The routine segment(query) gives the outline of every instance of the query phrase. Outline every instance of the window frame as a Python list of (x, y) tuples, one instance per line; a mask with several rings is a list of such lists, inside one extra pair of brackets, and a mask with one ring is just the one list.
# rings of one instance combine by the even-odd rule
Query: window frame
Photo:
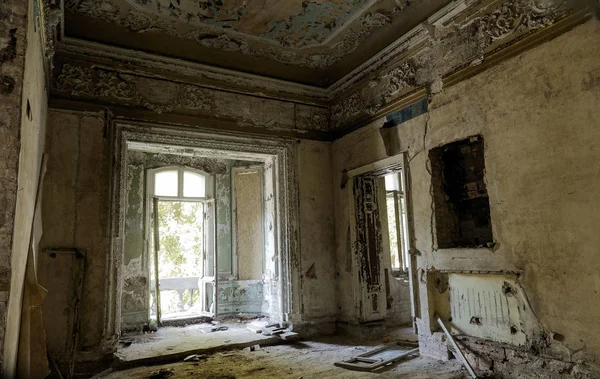
[[(214, 176), (202, 170), (201, 170), (186, 166), (179, 166), (171, 165), (162, 167), (149, 169), (149, 174), (148, 187), (150, 198), (157, 198), (162, 201), (206, 201), (214, 198), (215, 188), (214, 189), (215, 183)], [(177, 179), (178, 183), (177, 188), (177, 196), (166, 196), (162, 195), (160, 196), (155, 194), (155, 186), (156, 174), (160, 172), (177, 171)], [(203, 176), (205, 181), (205, 197), (187, 197), (183, 196), (184, 172), (189, 172)]]
[[(400, 263), (400, 267), (398, 268), (393, 267), (393, 262), (391, 262), (391, 247), (389, 252), (390, 256), (390, 268), (392, 275), (398, 279), (407, 277), (410, 269), (409, 260), (410, 259), (408, 241), (406, 240), (408, 235), (408, 220), (406, 206), (407, 202), (406, 198), (403, 167), (384, 176), (395, 175), (399, 190), (388, 190), (384, 185), (385, 199), (392, 198), (394, 203), (394, 207), (396, 234), (399, 241), (398, 251)], [(388, 226), (388, 235), (389, 233), (389, 224)]]

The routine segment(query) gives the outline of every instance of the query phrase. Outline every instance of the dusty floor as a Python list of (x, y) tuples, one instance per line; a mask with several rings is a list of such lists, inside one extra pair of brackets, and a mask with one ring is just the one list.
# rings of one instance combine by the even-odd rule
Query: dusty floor
[(417, 357), (405, 360), (384, 369), (377, 373), (370, 373), (351, 371), (333, 366), (335, 362), (364, 352), (383, 341), (359, 342), (343, 337), (322, 337), (311, 341), (303, 341), (292, 344), (266, 347), (254, 352), (238, 350), (213, 354), (198, 362), (181, 362), (154, 366), (140, 367), (112, 373), (104, 378), (108, 379), (123, 378), (150, 378), (160, 370), (172, 371), (172, 375), (158, 376), (156, 377), (222, 379), (266, 378), (284, 378), (307, 379), (311, 378), (328, 379), (372, 378), (453, 379), (469, 377), (456, 360), (445, 363), (430, 359)]
[[(269, 337), (246, 330), (246, 324), (232, 322), (219, 325), (204, 324), (190, 325), (183, 327), (162, 327), (155, 333), (125, 336), (125, 340), (133, 341), (131, 345), (125, 346), (121, 343), (115, 356), (120, 362), (130, 364), (143, 363), (159, 358), (165, 360), (177, 360), (195, 352), (199, 354), (227, 349), (241, 348), (257, 344), (272, 344), (281, 340), (277, 337)], [(226, 326), (228, 330), (204, 333), (203, 330), (221, 326)]]

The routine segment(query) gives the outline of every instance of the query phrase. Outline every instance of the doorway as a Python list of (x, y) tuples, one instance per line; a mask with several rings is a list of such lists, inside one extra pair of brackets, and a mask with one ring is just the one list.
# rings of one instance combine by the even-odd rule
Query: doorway
[[(297, 188), (295, 180), (296, 146), (294, 141), (265, 138), (258, 142), (239, 136), (220, 135), (199, 130), (185, 130), (143, 126), (126, 122), (116, 122), (114, 138), (113, 190), (113, 246), (106, 271), (111, 279), (108, 289), (106, 334), (139, 333), (163, 310), (162, 325), (169, 326), (206, 322), (206, 313), (212, 319), (223, 320), (241, 313), (266, 317), (272, 322), (288, 321), (288, 315), (298, 309), (298, 298), (293, 292), (299, 282), (299, 275), (290, 269), (291, 256), (298, 256), (298, 246), (293, 236), (297, 235)], [(181, 235), (179, 242), (186, 252), (162, 259), (172, 229), (184, 229), (190, 244)], [(168, 193), (154, 191), (153, 174), (169, 172), (172, 178)], [(189, 195), (187, 188), (191, 181), (204, 182), (204, 194)], [(191, 278), (175, 288), (160, 284), (161, 280)], [(235, 194), (232, 187), (236, 185), (253, 185), (256, 190)], [(185, 270), (160, 270), (174, 261), (184, 262)], [(234, 238), (235, 228), (239, 228), (245, 235), (238, 252)], [(234, 208), (234, 199), (244, 201), (246, 208)], [(247, 225), (243, 220), (254, 220), (261, 225)], [(171, 292), (158, 299), (165, 287)], [(234, 211), (239, 211), (240, 219), (234, 219)], [(176, 219), (175, 214), (181, 211), (181, 217)], [(252, 261), (248, 254), (253, 254), (256, 259)], [(196, 222), (186, 222), (191, 216)], [(166, 216), (158, 217), (163, 210)], [(251, 209), (248, 200), (253, 200)], [(261, 213), (256, 219), (256, 210)], [(239, 264), (244, 265), (240, 273)], [(234, 170), (240, 174), (234, 177)]]
[(216, 264), (214, 242), (215, 221), (214, 208), (214, 181), (211, 175), (201, 171), (186, 167), (164, 167), (148, 171), (148, 197), (149, 243), (150, 292), (149, 301), (150, 319), (155, 319), (160, 324), (165, 320), (188, 319), (203, 316), (213, 316), (215, 312), (216, 296)]
[(356, 254), (357, 290), (355, 297), (359, 311), (357, 322), (385, 322), (389, 325), (401, 325), (413, 322), (415, 314), (414, 274), (411, 270), (414, 265), (409, 254), (410, 244), (407, 207), (408, 203), (408, 193), (406, 184), (404, 155), (397, 155), (348, 172), (353, 184), (352, 199), (355, 222), (351, 228)]

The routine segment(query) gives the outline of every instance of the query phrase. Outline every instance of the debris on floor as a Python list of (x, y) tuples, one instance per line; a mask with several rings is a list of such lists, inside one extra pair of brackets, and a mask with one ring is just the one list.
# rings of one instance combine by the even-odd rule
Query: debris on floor
[(169, 377), (173, 375), (174, 374), (174, 370), (173, 368), (165, 369), (167, 368), (162, 368), (159, 370), (155, 371), (150, 374), (149, 378), (152, 379), (160, 379)]
[(346, 360), (333, 363), (335, 366), (358, 371), (375, 371), (383, 367), (394, 363), (406, 357), (413, 355), (417, 355), (419, 352), (419, 347), (407, 346), (407, 344), (399, 342), (394, 342), (382, 345), (381, 345), (371, 350)]
[(220, 331), (225, 331), (229, 329), (228, 326), (215, 326), (211, 327), (207, 327), (201, 328), (199, 329), (204, 333), (210, 333)]
[(158, 325), (156, 320), (150, 320), (148, 324), (143, 326), (142, 331), (143, 334), (148, 333), (153, 332), (153, 333), (158, 331)]
[(244, 348), (245, 351), (251, 351), (249, 352), (261, 350), (261, 346), (257, 344), (255, 345)]
[(277, 323), (273, 324), (269, 324), (267, 321), (255, 320), (247, 325), (247, 329), (251, 331), (256, 333), (260, 333), (266, 336), (277, 336), (284, 340), (299, 340), (299, 334), (292, 331), (292, 326)]
[(208, 356), (204, 354), (193, 354), (188, 356), (182, 361), (187, 362), (197, 362), (201, 360), (209, 358), (208, 357)]
[(469, 373), (472, 378), (477, 379), (477, 376), (460, 348), (456, 343), (456, 342), (451, 334), (448, 330), (444, 322), (443, 322), (439, 316), (437, 319), (439, 325), (440, 325), (449, 341), (454, 349), (454, 355), (457, 356)]

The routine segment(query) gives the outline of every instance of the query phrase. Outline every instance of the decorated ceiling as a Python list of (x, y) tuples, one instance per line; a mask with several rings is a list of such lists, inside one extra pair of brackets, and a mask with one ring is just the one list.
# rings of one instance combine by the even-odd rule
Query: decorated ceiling
[(114, 45), (287, 80), (326, 87), (354, 69), (448, 3), (448, 0), (65, 0), (65, 35)]

